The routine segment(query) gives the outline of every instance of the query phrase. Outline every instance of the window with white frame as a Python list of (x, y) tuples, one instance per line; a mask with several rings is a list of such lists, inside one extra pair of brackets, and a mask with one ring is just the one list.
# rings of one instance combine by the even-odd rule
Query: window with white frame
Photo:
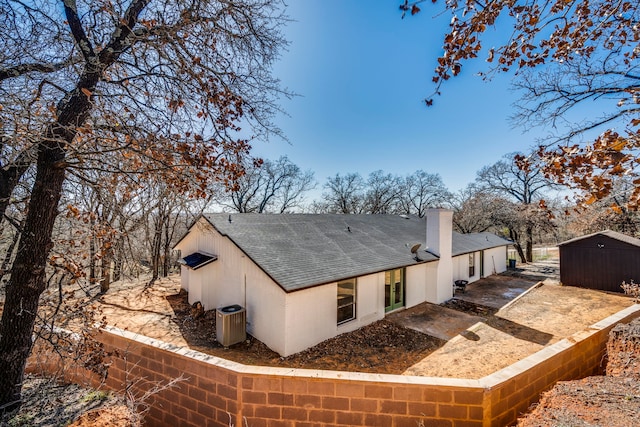
[(356, 279), (352, 278), (338, 282), (337, 287), (337, 323), (341, 324), (356, 318)]
[(470, 278), (474, 276), (475, 274), (475, 258), (474, 253), (470, 253), (469, 256), (469, 276)]

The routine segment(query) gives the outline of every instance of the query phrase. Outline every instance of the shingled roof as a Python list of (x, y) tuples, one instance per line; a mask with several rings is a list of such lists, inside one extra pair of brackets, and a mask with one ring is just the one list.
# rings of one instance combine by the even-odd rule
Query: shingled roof
[[(437, 256), (424, 250), (426, 246), (426, 219), (417, 217), (393, 215), (289, 214), (203, 214), (204, 218), (220, 233), (231, 240), (267, 274), (286, 291), (289, 292), (350, 278), (437, 260)], [(489, 233), (462, 235), (454, 232), (453, 239), (453, 254), (458, 255), (483, 249), (506, 245), (510, 242)], [(416, 242), (422, 245), (416, 256), (409, 251)]]
[(452, 255), (456, 256), (497, 247), (511, 244), (512, 242), (489, 232), (464, 234), (453, 232), (452, 251)]
[(586, 235), (574, 238), (561, 243), (557, 246), (562, 246), (578, 241), (590, 238), (599, 235), (606, 236), (613, 239), (621, 241), (634, 246), (640, 247), (640, 239), (635, 238), (621, 233), (609, 230), (602, 231)]

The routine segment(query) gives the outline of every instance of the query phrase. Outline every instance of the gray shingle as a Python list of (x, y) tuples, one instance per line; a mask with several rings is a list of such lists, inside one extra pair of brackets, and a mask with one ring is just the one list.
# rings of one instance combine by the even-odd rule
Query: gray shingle
[(452, 250), (452, 254), (456, 256), (487, 249), (511, 244), (513, 243), (494, 234), (486, 232), (480, 233), (461, 234), (454, 231), (453, 235)]
[[(287, 292), (294, 291), (339, 280), (437, 260), (436, 256), (423, 250), (418, 251), (418, 261), (408, 249), (416, 243), (421, 243), (424, 249), (426, 240), (426, 220), (422, 218), (391, 215), (292, 214), (208, 214), (204, 214), (205, 218), (223, 235), (227, 236), (277, 283)], [(454, 232), (453, 241), (453, 255), (509, 244), (509, 242), (488, 233), (477, 235), (461, 235)]]
[(587, 235), (574, 238), (558, 244), (560, 246), (599, 235), (603, 235), (626, 243), (635, 246), (640, 247), (640, 239), (635, 238), (621, 233), (610, 230), (605, 230), (603, 231), (594, 233)]

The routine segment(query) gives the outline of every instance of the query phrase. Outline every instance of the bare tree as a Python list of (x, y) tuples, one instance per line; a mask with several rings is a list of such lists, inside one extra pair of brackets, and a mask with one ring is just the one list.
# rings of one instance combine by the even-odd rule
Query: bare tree
[(426, 214), (426, 210), (430, 208), (448, 206), (452, 196), (444, 184), (441, 178), (438, 174), (432, 174), (419, 170), (407, 176), (403, 180), (402, 190), (399, 195), (399, 207), (401, 212), (407, 214), (413, 214), (422, 217)]
[(495, 228), (495, 222), (492, 213), (497, 205), (495, 195), (484, 192), (472, 184), (453, 196), (452, 206), (454, 210), (453, 221), (453, 225), (455, 230), (463, 234), (484, 232)]
[(174, 263), (172, 249), (180, 235), (181, 230), (186, 232), (186, 227), (179, 227), (182, 222), (192, 223), (203, 211), (208, 201), (190, 198), (188, 193), (179, 192), (162, 182), (157, 181), (148, 183), (145, 198), (150, 201), (141, 218), (144, 223), (144, 231), (146, 246), (146, 257), (149, 261), (149, 267), (151, 275), (149, 285), (153, 284), (159, 277), (166, 277), (170, 274), (171, 268)]
[(371, 172), (365, 184), (364, 205), (364, 212), (372, 214), (382, 214), (395, 213), (397, 210), (397, 204), (403, 189), (403, 183), (400, 177), (390, 174), (386, 174), (381, 170)]
[(335, 177), (329, 177), (324, 185), (325, 190), (322, 195), (323, 202), (321, 210), (327, 212), (347, 214), (357, 214), (365, 212), (365, 183), (362, 177), (356, 173), (352, 173), (342, 176), (336, 173)]
[(262, 213), (267, 212), (284, 213), (300, 207), (306, 193), (316, 187), (313, 171), (303, 171), (289, 160), (285, 155), (274, 161), (257, 159), (245, 162), (243, 175), (234, 180), (226, 192), (218, 184), (217, 202), (223, 206), (230, 208), (237, 212), (245, 213), (252, 212)]
[(0, 329), (0, 409), (19, 405), (23, 372), (31, 346), (39, 299), (46, 286), (46, 266), (53, 243), (52, 235), (67, 174), (79, 174), (91, 169), (140, 177), (150, 173), (177, 189), (203, 195), (210, 178), (233, 179), (242, 169), (235, 163), (249, 151), (249, 141), (237, 137), (241, 124), (252, 125), (256, 136), (276, 131), (269, 120), (277, 109), (276, 98), (282, 93), (269, 70), (284, 42), (278, 27), (282, 26), (281, 3), (274, 0), (206, 1), (139, 0), (104, 2), (66, 0), (60, 4), (38, 0), (26, 3), (9, 0), (0, 0), (0, 120), (2, 126), (0, 201), (6, 201), (29, 168), (35, 171), (22, 233), (7, 285)]
[(429, 173), (419, 170), (410, 175), (404, 176), (393, 175), (380, 170), (370, 173), (366, 181), (357, 172), (328, 178), (324, 186), (325, 190), (321, 202), (317, 202), (310, 208), (316, 212), (355, 213), (382, 214), (407, 214), (424, 216), (427, 208), (447, 205), (450, 195), (439, 175)]
[(591, 233), (609, 229), (636, 237), (640, 237), (640, 212), (629, 208), (629, 198), (633, 193), (635, 186), (628, 177), (613, 181), (613, 190), (608, 196), (587, 205), (573, 205), (566, 208), (565, 213), (568, 228), (573, 236)]
[[(478, 186), (485, 191), (509, 198), (523, 206), (520, 212), (525, 224), (524, 230), (526, 251), (523, 261), (531, 261), (533, 257), (533, 237), (536, 224), (540, 222), (532, 215), (539, 210), (530, 208), (541, 200), (543, 190), (554, 187), (554, 183), (546, 178), (535, 155), (524, 157), (521, 153), (507, 154), (505, 159), (490, 166), (485, 166), (478, 172), (476, 180)], [(512, 224), (521, 223), (514, 221), (508, 221)]]
[[(487, 2), (435, 1), (446, 9), (443, 13), (451, 13), (450, 28), (444, 36), (442, 54), (434, 71), (435, 94), (440, 94), (443, 82), (460, 73), (465, 61), (483, 55), (489, 63), (487, 70), (480, 73), (486, 79), (500, 72), (517, 71), (516, 85), (522, 95), (517, 120), (527, 128), (540, 124), (553, 132), (541, 141), (540, 152), (545, 163), (545, 173), (581, 191), (583, 202), (592, 203), (609, 195), (616, 179), (627, 176), (635, 183), (626, 205), (635, 211), (640, 205), (640, 177), (638, 172), (640, 140), (638, 97), (640, 90), (640, 75), (638, 71), (638, 23), (640, 19), (640, 7), (636, 0), (568, 0), (564, 1), (520, 0), (499, 0)], [(418, 13), (424, 0), (402, 0), (400, 5), (403, 15)], [(492, 47), (486, 48), (487, 34), (497, 21), (511, 29), (489, 39)], [(584, 119), (569, 118), (568, 113), (584, 114)], [(589, 105), (589, 112), (578, 111), (582, 105)], [(433, 105), (433, 98), (427, 98), (427, 105)]]

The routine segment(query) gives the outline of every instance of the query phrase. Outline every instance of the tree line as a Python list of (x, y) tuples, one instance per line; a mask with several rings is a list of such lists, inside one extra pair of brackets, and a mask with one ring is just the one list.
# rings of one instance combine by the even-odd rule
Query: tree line
[(580, 195), (553, 180), (544, 173), (543, 161), (535, 151), (526, 155), (522, 153), (509, 153), (496, 163), (479, 168), (474, 181), (456, 194), (449, 191), (439, 175), (419, 170), (403, 176), (377, 170), (364, 177), (355, 171), (328, 177), (321, 186), (322, 194), (309, 200), (308, 195), (319, 187), (312, 171), (303, 171), (284, 156), (275, 161), (254, 161), (246, 165), (246, 172), (228, 188), (217, 188), (209, 209), (249, 213), (294, 213), (387, 214), (403, 214), (423, 216), (427, 208), (442, 207), (454, 209), (454, 229), (461, 233), (492, 231), (512, 240), (522, 262), (533, 261), (533, 245), (538, 244), (555, 244), (571, 237), (608, 228), (632, 235), (640, 232), (637, 213), (628, 207), (628, 202), (633, 193), (633, 183), (627, 179), (616, 179), (616, 190), (608, 197), (590, 204), (580, 203)]

